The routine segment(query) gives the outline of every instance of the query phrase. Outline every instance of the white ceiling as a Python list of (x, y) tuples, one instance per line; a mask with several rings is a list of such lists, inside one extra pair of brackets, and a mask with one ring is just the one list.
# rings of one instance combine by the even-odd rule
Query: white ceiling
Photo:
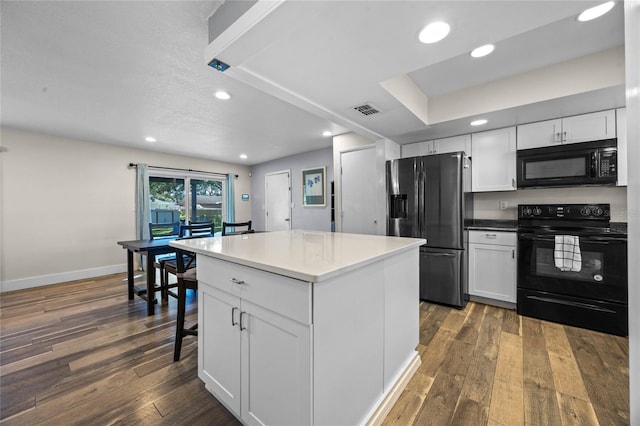
[[(225, 32), (207, 49), (232, 66), (224, 74), (206, 66), (205, 53), (208, 43), (208, 18), (220, 4), (215, 1), (30, 2), (26, 1), (1, 1), (1, 125), (92, 141), (240, 163), (255, 164), (281, 157), (331, 146), (331, 138), (321, 136), (323, 129), (339, 133), (352, 130), (373, 138), (384, 137), (404, 143), (465, 132), (460, 121), (427, 126), (379, 84), (399, 76), (408, 76), (426, 96), (437, 96), (623, 44), (623, 9), (620, 3), (605, 17), (589, 23), (576, 23), (575, 15), (600, 1), (305, 1), (272, 2), (272, 11), (261, 20), (219, 24), (243, 30), (230, 40)], [(417, 42), (417, 34), (426, 23), (441, 19), (451, 23), (451, 35), (439, 44), (427, 45)], [(467, 52), (485, 42), (496, 43), (496, 52), (483, 60), (471, 60)], [(369, 102), (382, 109), (381, 115), (362, 117), (352, 107)], [(229, 101), (219, 101), (212, 94), (222, 88), (233, 96)], [(502, 113), (493, 123), (509, 124), (509, 114)], [(151, 145), (143, 140), (149, 134), (159, 139)], [(546, 105), (531, 105), (530, 110), (539, 112)], [(238, 158), (242, 152), (250, 156), (246, 161)], [(588, 94), (597, 103), (599, 93)]]

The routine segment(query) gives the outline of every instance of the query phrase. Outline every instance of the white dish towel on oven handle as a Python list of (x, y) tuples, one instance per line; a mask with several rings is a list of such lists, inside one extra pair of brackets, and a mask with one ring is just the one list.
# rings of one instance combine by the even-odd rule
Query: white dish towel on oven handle
[(577, 272), (581, 271), (582, 261), (579, 243), (579, 237), (570, 235), (556, 235), (555, 237), (554, 260), (555, 266), (562, 271), (570, 271)]

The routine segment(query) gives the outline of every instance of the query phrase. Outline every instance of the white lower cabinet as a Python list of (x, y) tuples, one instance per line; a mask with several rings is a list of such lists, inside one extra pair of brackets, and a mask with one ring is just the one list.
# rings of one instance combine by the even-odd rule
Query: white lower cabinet
[[(242, 288), (249, 280), (242, 284), (237, 284), (231, 289), (239, 294), (231, 294), (205, 282), (199, 282), (198, 342), (199, 348), (199, 376), (209, 390), (247, 425), (300, 425), (312, 423), (311, 396), (311, 326), (272, 311), (242, 297), (244, 292), (250, 293), (251, 289)], [(299, 281), (298, 286), (304, 287), (305, 283)], [(269, 282), (259, 282), (269, 287)]]
[(469, 232), (469, 295), (511, 303), (516, 303), (516, 252), (517, 238), (515, 232), (474, 231)]

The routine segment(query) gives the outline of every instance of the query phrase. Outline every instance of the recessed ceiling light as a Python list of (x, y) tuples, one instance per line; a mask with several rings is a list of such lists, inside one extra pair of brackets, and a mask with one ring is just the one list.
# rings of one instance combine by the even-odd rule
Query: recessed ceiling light
[(248, 158), (246, 154), (240, 154), (239, 158), (240, 157), (242, 159), (246, 159)]
[(435, 22), (428, 25), (420, 32), (419, 36), (419, 40), (423, 43), (428, 44), (435, 43), (445, 38), (449, 33), (450, 27), (447, 23), (439, 21), (440, 22)]
[(478, 126), (486, 124), (488, 121), (485, 119), (481, 119), (473, 121), (469, 124), (472, 126)]
[(578, 21), (583, 22), (589, 21), (597, 18), (607, 13), (614, 7), (615, 3), (614, 1), (610, 1), (588, 9), (582, 12), (578, 17)]
[(492, 44), (488, 44), (481, 46), (473, 50), (470, 55), (475, 58), (479, 58), (487, 55), (491, 53), (492, 53), (495, 48), (496, 47)]
[(157, 141), (157, 139), (151, 136), (147, 136), (146, 138), (145, 136), (145, 141), (148, 142), (152, 143)]
[(230, 94), (224, 91), (218, 91), (215, 93), (215, 97), (222, 100), (226, 100), (230, 99)]
[(327, 130), (323, 132), (322, 135), (323, 136), (327, 137), (332, 136), (332, 132)]

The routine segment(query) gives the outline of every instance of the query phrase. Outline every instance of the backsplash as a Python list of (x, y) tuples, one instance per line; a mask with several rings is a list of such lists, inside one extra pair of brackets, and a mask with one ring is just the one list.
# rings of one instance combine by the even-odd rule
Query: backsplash
[[(611, 207), (611, 222), (627, 222), (627, 187), (593, 187), (552, 188), (538, 189), (529, 189), (513, 191), (474, 193), (474, 219), (517, 220), (517, 204), (532, 204), (536, 203), (543, 204), (564, 203), (568, 204), (575, 203), (609, 203)], [(501, 202), (506, 202), (506, 209), (500, 209)]]

